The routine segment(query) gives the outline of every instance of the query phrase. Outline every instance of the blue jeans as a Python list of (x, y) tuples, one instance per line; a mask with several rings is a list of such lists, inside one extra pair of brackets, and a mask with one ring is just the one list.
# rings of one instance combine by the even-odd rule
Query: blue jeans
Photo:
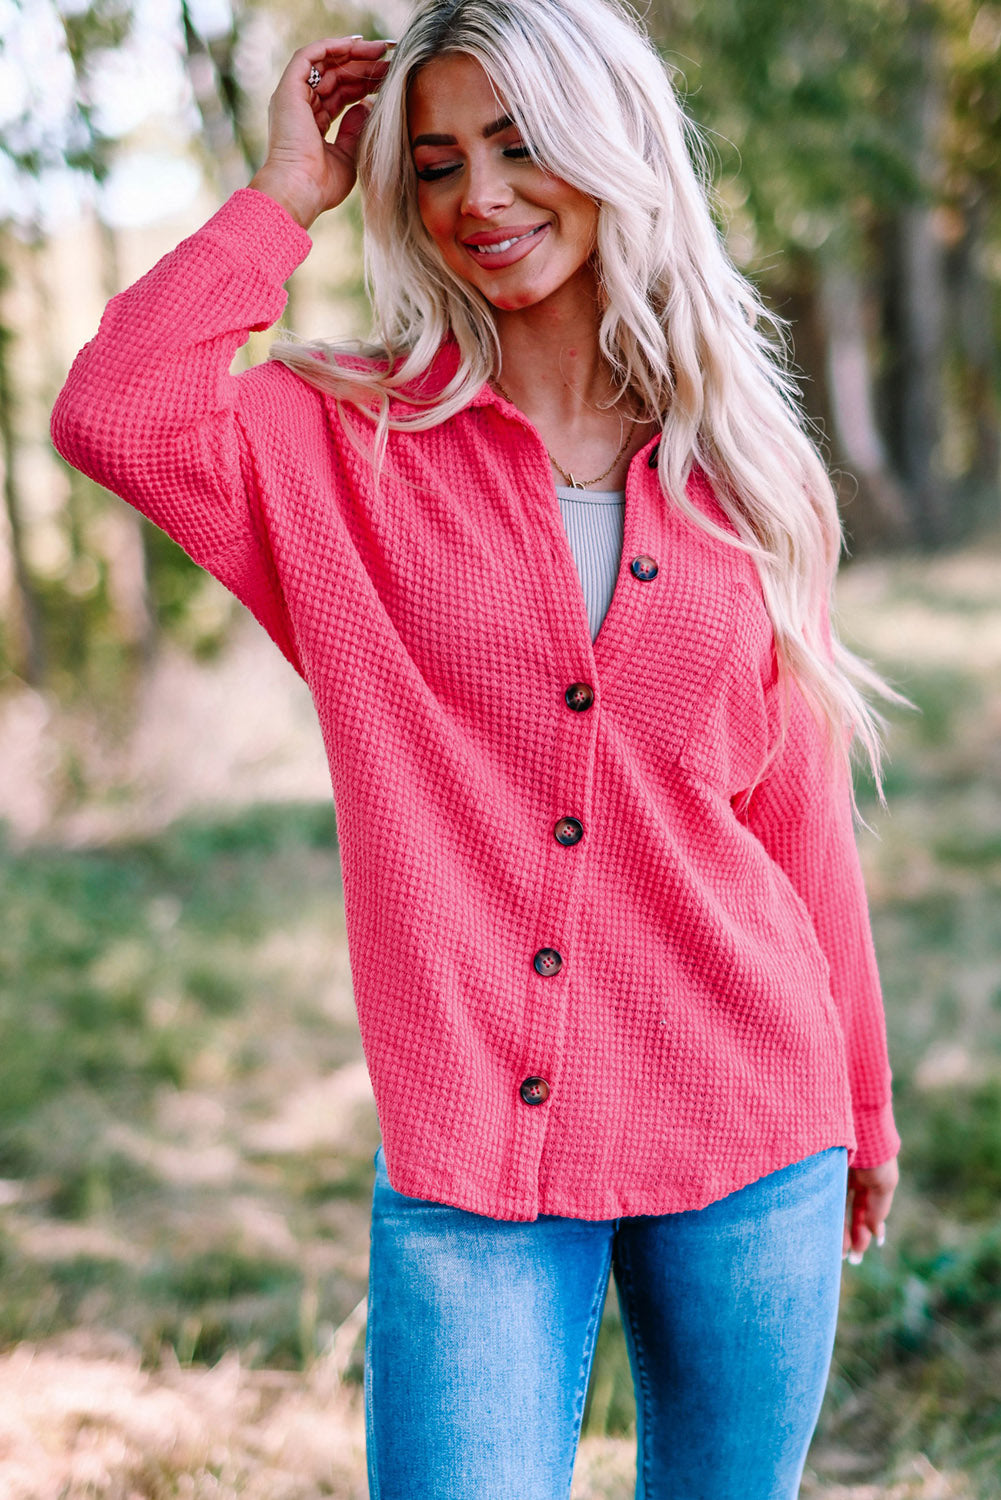
[(365, 1375), (370, 1500), (562, 1500), (568, 1496), (594, 1348), (611, 1269), (616, 1279), (637, 1401), (637, 1496), (644, 1500), (794, 1500), (825, 1389), (833, 1346), (840, 1282), (848, 1152), (836, 1146), (767, 1176), (697, 1211), (594, 1221), (544, 1215), (532, 1222), (503, 1221), (399, 1194), (389, 1185), (381, 1145), (376, 1155)]

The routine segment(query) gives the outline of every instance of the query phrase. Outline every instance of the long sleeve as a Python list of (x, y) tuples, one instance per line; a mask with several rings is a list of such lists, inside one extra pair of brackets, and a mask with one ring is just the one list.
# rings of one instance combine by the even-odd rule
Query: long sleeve
[(250, 332), (272, 326), (285, 306), (284, 282), (309, 251), (311, 239), (275, 202), (252, 188), (236, 192), (206, 225), (159, 261), (144, 277), (109, 302), (97, 333), (76, 358), (51, 415), (52, 442), (67, 461), (126, 500), (164, 530), (251, 609), (292, 662), (299, 666), (256, 502), (255, 464), (239, 409), (243, 376), (230, 375), (231, 360)]
[(784, 873), (805, 906), (830, 969), (831, 991), (845, 1039), (857, 1145), (851, 1165), (865, 1167), (882, 1164), (896, 1154), (901, 1144), (893, 1120), (884, 1011), (860, 862), (855, 841), (848, 774), (830, 751), (824, 735), (800, 693), (791, 691), (789, 719), (782, 749), (740, 816)]

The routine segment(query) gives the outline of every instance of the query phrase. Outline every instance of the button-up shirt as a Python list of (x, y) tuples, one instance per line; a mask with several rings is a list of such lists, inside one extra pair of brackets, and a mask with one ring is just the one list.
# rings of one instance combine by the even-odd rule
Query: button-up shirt
[[(368, 422), (274, 361), (234, 376), (229, 365), (250, 330), (270, 327), (284, 306), (283, 283), (311, 246), (309, 236), (269, 197), (247, 188), (107, 308), (97, 335), (78, 356), (53, 414), (53, 439), (66, 458), (148, 515), (250, 608), (309, 685), (323, 730), (336, 805), (351, 974), (392, 1184), (398, 1191), (510, 1220), (550, 1213), (593, 1219), (694, 1209), (810, 1153), (841, 1143), (857, 1166), (878, 1164), (896, 1153), (884, 1019), (846, 781), (803, 697), (794, 690), (783, 747), (747, 802), (780, 722), (773, 636), (753, 561), (689, 520), (658, 484), (656, 439), (635, 455), (628, 469), (621, 564), (608, 610), (594, 640), (541, 437), (521, 412), (485, 385), (455, 417), (424, 432), (394, 433), (379, 481), (365, 452)], [(727, 524), (705, 477), (696, 469), (687, 495), (709, 519)], [(427, 380), (448, 379), (455, 351), (446, 346)]]

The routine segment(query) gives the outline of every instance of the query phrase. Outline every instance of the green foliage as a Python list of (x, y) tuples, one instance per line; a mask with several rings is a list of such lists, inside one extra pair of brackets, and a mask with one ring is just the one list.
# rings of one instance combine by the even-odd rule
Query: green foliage
[(963, 1220), (996, 1222), (1001, 1198), (1001, 1072), (973, 1086), (961, 1088), (954, 1085), (946, 1093), (927, 1102), (919, 1114), (917, 1159), (914, 1170), (915, 1187), (932, 1201)]
[[(121, 47), (134, 25), (132, 0), (91, 0), (86, 6), (61, 8), (50, 0), (20, 0), (0, 40), (0, 58), (7, 58), (17, 69), (32, 27), (48, 28), (49, 22), (62, 36), (61, 54), (51, 60), (56, 88), (48, 92), (43, 103), (32, 89), (21, 113), (6, 116), (0, 134), (0, 155), (8, 161), (8, 177), (17, 180), (23, 204), (16, 217), (30, 225), (42, 216), (45, 199), (44, 175), (66, 169), (100, 180), (107, 174), (110, 143), (95, 127), (86, 77), (89, 58), (96, 50)], [(37, 90), (38, 79), (29, 81)]]
[(739, 177), (759, 240), (762, 263), (795, 250), (815, 251), (836, 227), (864, 231), (898, 207), (924, 197), (929, 188), (916, 157), (915, 92), (931, 68), (941, 74), (949, 191), (961, 198), (973, 184), (997, 186), (999, 171), (996, 124), (1001, 108), (1001, 56), (996, 11), (973, 0), (937, 0), (907, 5), (898, 0), (778, 0), (768, 4), (742, 4), (732, 0), (659, 0), (650, 20), (669, 60), (678, 66), (687, 84), (689, 111), (712, 135), (726, 177)]
[(168, 868), (199, 867), (219, 856), (237, 856), (244, 859), (254, 856), (292, 855), (301, 850), (331, 850), (336, 842), (336, 820), (333, 801), (326, 803), (257, 804), (228, 819), (198, 820), (188, 819), (173, 825), (164, 835), (147, 845), (151, 857), (160, 861)]
[[(297, 1253), (268, 1253), (219, 1212), (219, 1194), (210, 1177), (204, 1189), (175, 1179), (174, 1142), (157, 1129), (157, 1103), (204, 1086), (206, 1079), (240, 1097), (253, 1120), (256, 1087), (246, 1062), (275, 1067), (304, 1051), (334, 1068), (358, 1046), (355, 1025), (337, 1021), (292, 940), (287, 951), (297, 973), (260, 959), (261, 948), (276, 940), (281, 955), (293, 930), (307, 948), (329, 929), (338, 894), (335, 818), (330, 803), (256, 807), (232, 816), (184, 819), (158, 836), (100, 849), (0, 849), (0, 893), (7, 918), (0, 976), (0, 1175), (24, 1188), (24, 1206), (0, 1239), (0, 1342), (43, 1338), (71, 1327), (108, 1324), (128, 1333), (151, 1361), (168, 1345), (182, 1361), (214, 1359), (236, 1346), (247, 1360), (289, 1366), (314, 1357), (325, 1332), (343, 1319), (360, 1294), (350, 1278), (332, 1273), (318, 1286)], [(248, 1153), (241, 1190), (265, 1226), (281, 1214), (295, 1234), (339, 1237), (327, 1206), (359, 1201), (370, 1189), (373, 1142), (363, 1134), (353, 1148), (339, 1153)], [(39, 1259), (30, 1248), (48, 1227), (71, 1238)], [(106, 1237), (109, 1253), (74, 1250), (76, 1231)]]
[(313, 859), (333, 859), (336, 836), (332, 805), (264, 806), (230, 819), (181, 821), (160, 838), (103, 850), (4, 852), (0, 858), (0, 895), (6, 915), (5, 942), (0, 963), (0, 1026), (6, 1041), (0, 1053), (0, 1171), (19, 1176), (53, 1168), (53, 1154), (64, 1143), (70, 1155), (53, 1190), (67, 1212), (84, 1211), (100, 1181), (104, 1196), (115, 1202), (122, 1187), (121, 1164), (95, 1150), (95, 1142), (117, 1112), (131, 1113), (157, 1084), (183, 1085), (216, 1020), (237, 1010), (248, 989), (244, 941), (294, 909), (293, 884), (284, 887), (284, 876), (296, 865), (306, 879)]
[(592, 1374), (587, 1395), (582, 1427), (584, 1433), (616, 1436), (630, 1433), (635, 1429), (636, 1412), (635, 1397), (619, 1303), (614, 1281), (610, 1285), (595, 1351)]
[(243, 1253), (237, 1248), (218, 1247), (181, 1259), (167, 1252), (138, 1279), (136, 1292), (154, 1313), (146, 1337), (151, 1354), (161, 1345), (171, 1346), (184, 1362), (216, 1362), (230, 1347), (253, 1348), (254, 1357), (267, 1364), (298, 1364), (301, 1358), (299, 1313), (303, 1290), (302, 1272), (297, 1266)]
[[(199, 659), (210, 659), (222, 645), (235, 609), (235, 601), (223, 594), (181, 548), (156, 527), (143, 522), (143, 538), (149, 595), (155, 615), (156, 630), (187, 647)], [(199, 600), (211, 600), (212, 608), (199, 610)], [(104, 495), (105, 503), (119, 504), (118, 499)]]
[(720, 154), (723, 177), (739, 180), (738, 198), (753, 221), (760, 260), (774, 269), (774, 254), (816, 250), (847, 215), (910, 201), (919, 192), (907, 122), (898, 105), (916, 65), (908, 52), (900, 8), (881, 0), (854, 0), (850, 4), (788, 0), (766, 5), (743, 5), (724, 0), (697, 5), (667, 0), (657, 8), (666, 55), (678, 63), (689, 88), (688, 105), (694, 117), (709, 130)]

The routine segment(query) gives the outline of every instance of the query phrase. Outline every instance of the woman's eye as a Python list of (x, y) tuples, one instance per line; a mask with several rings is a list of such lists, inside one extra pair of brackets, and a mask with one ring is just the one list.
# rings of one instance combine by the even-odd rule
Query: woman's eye
[(422, 181), (431, 182), (441, 179), (456, 170), (454, 163), (441, 166), (429, 167), (421, 169), (414, 168), (417, 178)]
[[(442, 179), (458, 170), (459, 163), (444, 163), (420, 168), (415, 167), (415, 174), (420, 181), (427, 182), (433, 182)], [(530, 147), (522, 143), (507, 146), (503, 148), (503, 155), (509, 159), (520, 160), (527, 160), (531, 155)]]

